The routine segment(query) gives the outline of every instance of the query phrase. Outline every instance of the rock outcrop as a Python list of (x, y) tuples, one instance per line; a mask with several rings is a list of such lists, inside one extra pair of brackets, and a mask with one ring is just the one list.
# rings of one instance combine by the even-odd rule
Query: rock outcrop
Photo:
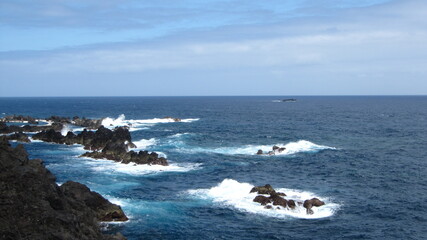
[(275, 155), (279, 153), (281, 153), (287, 148), (283, 147), (273, 146), (272, 149), (272, 151), (265, 152), (261, 149), (258, 150), (256, 154), (259, 155)]
[[(267, 209), (278, 209), (284, 208), (295, 209), (296, 205), (295, 201), (291, 199), (285, 199), (286, 193), (276, 192), (271, 185), (267, 184), (264, 186), (253, 187), (249, 193), (253, 193), (262, 194), (256, 196), (253, 200), (253, 202), (257, 202), (264, 206)], [(305, 200), (303, 204), (301, 203), (306, 210), (306, 214), (313, 214), (312, 206), (319, 207), (326, 204), (317, 198), (313, 198), (311, 199)], [(273, 206), (278, 206), (275, 208)], [(264, 196), (269, 195), (271, 196)]]
[(69, 182), (60, 187), (55, 183), (55, 177), (43, 164), (41, 159), (30, 160), (22, 144), (14, 148), (3, 138), (0, 138), (0, 213), (0, 239), (10, 240), (15, 239), (88, 239), (126, 239), (120, 234), (113, 236), (107, 236), (102, 234), (99, 227), (99, 221), (108, 220), (114, 220), (121, 221), (126, 219), (118, 206), (110, 203), (97, 193), (92, 192), (85, 186), (77, 183)]
[(31, 142), (27, 135), (23, 133), (19, 132), (17, 132), (15, 133), (10, 135), (0, 136), (2, 137), (6, 140), (8, 141), (13, 140), (20, 142)]

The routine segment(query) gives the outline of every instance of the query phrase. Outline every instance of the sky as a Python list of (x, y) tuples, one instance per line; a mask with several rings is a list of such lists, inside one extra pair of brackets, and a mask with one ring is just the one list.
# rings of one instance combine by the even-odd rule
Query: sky
[(427, 0), (265, 0), (261, 1), (225, 0), (160, 0), (156, 1), (120, 0), (1, 0), (0, 5), (0, 97), (21, 96), (183, 96), (268, 95), (293, 96), (304, 95), (427, 95)]

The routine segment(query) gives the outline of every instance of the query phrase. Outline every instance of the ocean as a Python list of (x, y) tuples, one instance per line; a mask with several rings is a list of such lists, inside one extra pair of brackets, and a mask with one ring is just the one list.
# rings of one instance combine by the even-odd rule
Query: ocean
[[(113, 233), (119, 231), (129, 239), (423, 239), (427, 236), (427, 96), (311, 96), (297, 97), (297, 102), (279, 102), (280, 96), (257, 97), (88, 97), (34, 98), (0, 98), (0, 116), (19, 114), (43, 118), (54, 115), (72, 117), (105, 118), (104, 123), (110, 126), (131, 125), (132, 139), (140, 150), (155, 151), (167, 157), (171, 166), (137, 166), (77, 157), (86, 151), (79, 145), (68, 146), (35, 141), (24, 145), (32, 158), (42, 158), (48, 169), (56, 175), (58, 184), (71, 180), (83, 183), (113, 202), (121, 205), (131, 220), (125, 223), (114, 223), (104, 226), (104, 231)], [(294, 210), (267, 209), (252, 201), (254, 194), (248, 194), (252, 186), (271, 184), (275, 189), (286, 193), (289, 198), (302, 201), (316, 196), (327, 204), (314, 210), (314, 215), (307, 215), (301, 205)], [(282, 153), (275, 155), (255, 155), (259, 149), (269, 151), (275, 145), (286, 148)], [(182, 118), (182, 122), (173, 122), (162, 118), (167, 116)], [(69, 126), (66, 130), (82, 131), (78, 127)]]

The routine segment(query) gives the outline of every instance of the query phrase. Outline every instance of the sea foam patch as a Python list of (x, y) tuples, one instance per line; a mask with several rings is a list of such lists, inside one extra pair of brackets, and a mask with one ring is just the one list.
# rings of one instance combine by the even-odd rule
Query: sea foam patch
[(144, 175), (157, 174), (163, 172), (186, 172), (202, 168), (200, 163), (172, 163), (167, 166), (142, 164), (143, 165), (132, 164), (134, 163), (125, 164), (109, 160), (104, 159), (100, 159), (84, 158), (87, 165), (89, 165), (92, 170), (109, 174), (117, 174), (140, 175)]
[(240, 211), (263, 215), (266, 216), (280, 218), (296, 218), (313, 219), (329, 217), (331, 216), (339, 209), (340, 205), (332, 202), (329, 198), (320, 197), (313, 193), (294, 189), (280, 188), (275, 190), (286, 193), (288, 195), (284, 199), (291, 199), (297, 202), (304, 202), (304, 200), (316, 197), (325, 202), (325, 205), (318, 207), (313, 207), (312, 209), (314, 213), (312, 215), (308, 215), (305, 208), (299, 204), (293, 209), (287, 208), (275, 209), (277, 208), (267, 209), (263, 206), (252, 200), (258, 195), (255, 193), (249, 193), (254, 186), (248, 183), (241, 183), (232, 179), (224, 179), (221, 183), (216, 186), (209, 189), (202, 189), (188, 190), (188, 193), (192, 196), (201, 199), (209, 200), (220, 206), (236, 209)]
[(126, 120), (125, 116), (126, 115), (122, 114), (120, 116), (114, 119), (109, 117), (102, 119), (102, 125), (106, 126), (104, 127), (112, 128), (120, 126), (128, 126), (130, 131), (136, 131), (145, 129), (156, 124), (167, 123), (181, 122), (186, 123), (194, 122), (199, 120), (199, 118), (180, 119), (180, 121), (175, 121), (175, 119), (171, 118), (164, 118), (142, 119), (138, 119), (136, 120), (132, 119)]

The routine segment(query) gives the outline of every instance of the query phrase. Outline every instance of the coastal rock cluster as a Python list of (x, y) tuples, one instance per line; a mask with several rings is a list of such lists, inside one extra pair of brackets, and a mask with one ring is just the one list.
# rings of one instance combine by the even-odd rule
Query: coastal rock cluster
[(119, 206), (111, 203), (100, 195), (92, 191), (83, 184), (69, 181), (60, 186), (55, 183), (56, 177), (43, 165), (43, 161), (39, 159), (29, 160), (28, 155), (22, 144), (12, 148), (5, 136), (0, 136), (0, 223), (0, 239), (109, 239), (126, 239), (120, 234), (112, 236), (102, 235), (99, 226), (99, 222), (106, 221), (126, 221), (127, 217)]
[[(250, 192), (251, 193), (256, 192), (254, 193), (261, 194), (254, 197), (253, 201), (261, 204), (267, 209), (273, 209), (274, 206), (276, 206), (276, 209), (286, 208), (295, 209), (296, 205), (295, 201), (291, 199), (285, 199), (286, 193), (276, 192), (271, 185), (267, 184), (264, 186), (253, 187)], [(308, 199), (303, 202), (298, 202), (297, 201), (298, 205), (303, 205), (304, 208), (306, 208), (306, 213), (310, 215), (314, 213), (311, 207), (318, 207), (326, 204), (317, 198), (311, 198), (313, 199)]]
[(133, 151), (128, 151), (129, 148), (135, 148), (136, 146), (132, 142), (129, 130), (125, 127), (118, 127), (113, 130), (101, 126), (94, 132), (85, 130), (76, 135), (70, 130), (65, 137), (59, 132), (53, 130), (43, 131), (38, 133), (33, 136), (33, 139), (40, 140), (47, 142), (51, 142), (70, 145), (75, 144), (82, 144), (86, 150), (91, 150), (91, 152), (84, 153), (81, 157), (89, 157), (97, 159), (105, 159), (112, 160), (126, 164), (130, 163), (139, 164), (150, 164), (167, 166), (168, 164), (167, 159), (163, 157), (159, 157), (157, 153), (154, 152), (150, 153), (147, 151), (141, 151), (137, 152)]
[[(6, 136), (7, 140), (14, 140), (24, 142), (30, 142), (29, 137), (23, 132), (38, 132), (31, 138), (42, 141), (68, 145), (79, 144), (84, 145), (84, 149), (92, 151), (84, 154), (80, 157), (89, 157), (97, 159), (106, 159), (113, 160), (117, 162), (125, 163), (161, 165), (166, 166), (168, 165), (167, 159), (158, 155), (156, 152), (141, 151), (137, 152), (133, 151), (129, 151), (129, 148), (136, 148), (135, 144), (132, 143), (130, 133), (128, 127), (117, 127), (113, 130), (108, 129), (102, 125), (102, 119), (90, 119), (75, 117), (71, 119), (66, 117), (52, 116), (43, 120), (52, 124), (42, 126), (26, 125), (21, 127), (13, 125), (8, 126), (5, 122), (22, 121), (35, 121), (37, 124), (39, 120), (26, 116), (20, 116), (13, 115), (0, 119), (0, 134), (12, 134)], [(70, 124), (85, 127), (83, 131), (76, 135), (70, 130), (64, 137), (60, 131), (64, 128), (64, 124)], [(178, 118), (165, 117), (176, 122), (182, 120)], [(89, 131), (86, 129), (98, 129), (95, 131)]]

